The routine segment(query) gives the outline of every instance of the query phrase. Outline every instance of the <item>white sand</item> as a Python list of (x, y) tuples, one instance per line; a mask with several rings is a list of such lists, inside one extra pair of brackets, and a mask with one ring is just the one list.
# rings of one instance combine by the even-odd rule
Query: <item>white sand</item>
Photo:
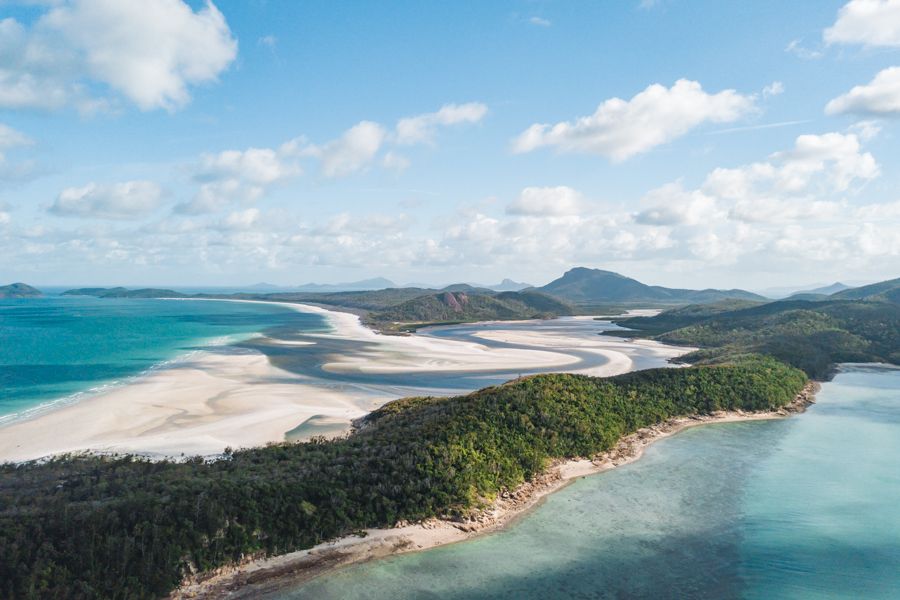
[[(212, 455), (221, 453), (225, 447), (248, 447), (283, 441), (286, 432), (314, 417), (348, 423), (396, 396), (369, 386), (332, 386), (273, 367), (263, 354), (201, 351), (184, 361), (72, 405), (0, 427), (0, 461), (19, 461), (74, 451), (130, 452), (153, 456)], [(285, 308), (325, 315), (333, 331), (306, 337), (353, 339), (366, 342), (366, 349), (336, 358), (322, 367), (336, 373), (486, 372), (501, 369), (526, 371), (542, 367), (565, 369), (579, 360), (565, 351), (575, 349), (603, 354), (609, 362), (587, 371), (594, 375), (613, 375), (633, 368), (628, 353), (635, 343), (595, 335), (578, 337), (550, 331), (516, 332), (485, 330), (478, 334), (487, 339), (506, 340), (535, 349), (493, 348), (476, 343), (424, 336), (382, 336), (363, 326), (356, 315), (325, 310), (315, 306), (278, 303)], [(668, 358), (687, 351), (658, 345), (659, 356)], [(306, 345), (311, 342), (288, 342), (284, 345)]]
[(285, 432), (316, 415), (353, 419), (363, 415), (375, 405), (371, 398), (356, 397), (313, 384), (308, 380), (271, 366), (266, 356), (256, 353), (232, 355), (199, 352), (185, 364), (162, 370), (102, 394), (25, 421), (17, 422), (0, 429), (0, 459), (18, 461), (54, 454), (88, 449), (106, 452), (132, 452), (154, 456), (205, 455), (220, 453), (227, 445), (236, 448), (283, 440)]

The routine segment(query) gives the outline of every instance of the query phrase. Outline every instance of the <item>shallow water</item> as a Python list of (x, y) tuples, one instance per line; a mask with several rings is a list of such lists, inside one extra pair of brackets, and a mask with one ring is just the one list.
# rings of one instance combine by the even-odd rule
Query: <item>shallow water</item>
[(351, 567), (273, 596), (282, 599), (319, 598), (393, 599), (398, 598), (719, 598), (900, 598), (900, 370), (858, 368), (839, 374), (834, 381), (824, 385), (816, 404), (803, 415), (786, 420), (722, 424), (690, 429), (651, 446), (640, 461), (601, 475), (584, 478), (548, 498), (545, 503), (504, 531), (467, 542)]
[(132, 377), (196, 350), (234, 342), (256, 333), (280, 329), (311, 331), (328, 330), (324, 318), (273, 305), (202, 301), (180, 302), (149, 299), (100, 299), (85, 297), (47, 297), (35, 299), (0, 299), (0, 423), (51, 401), (78, 400), (78, 395), (98, 391), (105, 386), (122, 383)]

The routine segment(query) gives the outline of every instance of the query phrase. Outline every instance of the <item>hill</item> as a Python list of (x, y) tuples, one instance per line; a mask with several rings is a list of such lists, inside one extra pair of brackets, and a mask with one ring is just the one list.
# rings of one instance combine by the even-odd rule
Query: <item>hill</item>
[(877, 283), (841, 291), (832, 295), (831, 299), (858, 300), (862, 299), (869, 300), (883, 300), (895, 303), (900, 303), (900, 278), (898, 278)]
[(19, 282), (4, 286), (0, 286), (0, 299), (31, 298), (40, 297), (44, 294), (39, 290), (26, 284)]
[(276, 445), (228, 453), (222, 459), (150, 462), (132, 457), (75, 456), (21, 465), (0, 465), (0, 596), (7, 598), (162, 598), (174, 589), (186, 574), (211, 570), (251, 556), (280, 555), (370, 527), (390, 527), (400, 520), (416, 521), (436, 516), (459, 517), (487, 504), (496, 496), (538, 476), (553, 459), (594, 456), (613, 447), (622, 436), (675, 417), (738, 409), (753, 411), (774, 409), (790, 404), (807, 381), (801, 372), (769, 359), (760, 358), (729, 366), (645, 370), (610, 378), (558, 374), (534, 376), (453, 398), (411, 398), (389, 403), (369, 416), (358, 432), (338, 440)]
[(168, 289), (146, 288), (132, 290), (122, 287), (114, 288), (81, 288), (64, 291), (62, 295), (73, 295), (92, 296), (100, 298), (145, 298), (149, 299), (158, 298), (182, 298), (188, 295)]
[(706, 364), (726, 360), (749, 353), (767, 354), (801, 369), (813, 378), (828, 378), (837, 362), (885, 362), (900, 364), (900, 304), (884, 301), (826, 300), (820, 301), (785, 300), (729, 310), (719, 310), (715, 307), (689, 307), (664, 312), (654, 317), (639, 317), (616, 320), (617, 324), (634, 329), (631, 335), (651, 338), (668, 343), (696, 346), (701, 349), (681, 357), (684, 362)]
[(534, 291), (512, 292), (504, 292), (492, 294), (446, 291), (438, 294), (432, 294), (418, 297), (389, 308), (370, 314), (367, 319), (370, 324), (381, 329), (410, 329), (406, 325), (412, 324), (441, 323), (540, 318), (572, 314), (574, 310), (572, 306), (555, 298)]
[(853, 289), (849, 286), (840, 282), (836, 282), (829, 285), (807, 290), (802, 290), (796, 293), (799, 294), (808, 294), (831, 295), (846, 290)]
[(642, 303), (648, 305), (665, 305), (714, 302), (727, 299), (738, 299), (762, 301), (767, 299), (756, 294), (742, 290), (718, 290), (714, 289), (696, 290), (667, 288), (660, 286), (650, 286), (615, 272), (577, 267), (568, 271), (561, 277), (538, 289), (538, 290), (576, 304), (631, 303)]

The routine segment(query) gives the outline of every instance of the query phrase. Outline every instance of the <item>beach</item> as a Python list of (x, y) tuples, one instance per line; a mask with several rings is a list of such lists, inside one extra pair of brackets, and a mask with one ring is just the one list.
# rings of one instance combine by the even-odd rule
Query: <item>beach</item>
[[(358, 315), (327, 310), (317, 306), (278, 303), (283, 307), (325, 316), (331, 331), (307, 335), (302, 341), (270, 340), (270, 344), (300, 348), (332, 339), (359, 341), (359, 348), (353, 352), (329, 354), (319, 368), (333, 379), (301, 375), (273, 366), (266, 355), (243, 347), (225, 346), (192, 352), (191, 356), (99, 394), (0, 428), (0, 461), (23, 461), (69, 452), (135, 453), (153, 458), (220, 455), (228, 446), (235, 449), (348, 431), (353, 420), (406, 393), (391, 386), (341, 384), (340, 376), (423, 374), (484, 374), (545, 369), (580, 372), (607, 377), (634, 369), (633, 355), (649, 353), (661, 365), (691, 349), (639, 343), (588, 333), (576, 336), (565, 331), (527, 332), (505, 332), (506, 323), (482, 324), (478, 333), (485, 343), (423, 335), (397, 336), (381, 335), (363, 326)], [(588, 370), (578, 369), (584, 352), (603, 358)], [(592, 321), (572, 319), (569, 325), (589, 326)], [(508, 344), (492, 345), (487, 342), (501, 340)], [(423, 388), (419, 393), (443, 393)]]

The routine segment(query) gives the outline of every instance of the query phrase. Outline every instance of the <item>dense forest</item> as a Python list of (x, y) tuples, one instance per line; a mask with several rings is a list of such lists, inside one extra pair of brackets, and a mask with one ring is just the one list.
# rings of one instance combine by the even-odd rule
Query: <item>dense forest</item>
[(608, 332), (615, 335), (628, 335), (652, 338), (667, 343), (696, 346), (701, 349), (683, 356), (680, 360), (694, 364), (708, 364), (732, 359), (748, 353), (767, 354), (805, 371), (809, 376), (820, 379), (829, 377), (838, 362), (885, 362), (900, 364), (900, 303), (877, 298), (872, 300), (834, 300), (818, 301), (788, 300), (763, 304), (738, 304), (690, 306), (664, 312), (654, 317), (636, 317), (617, 320), (618, 324), (635, 330), (630, 332)]
[(401, 519), (416, 520), (437, 515), (460, 515), (535, 476), (554, 458), (589, 456), (611, 448), (621, 436), (674, 416), (711, 413), (722, 409), (764, 410), (788, 404), (807, 382), (802, 372), (765, 357), (749, 357), (733, 365), (640, 371), (609, 378), (557, 374), (534, 376), (453, 398), (410, 398), (390, 403), (370, 415), (356, 433), (342, 439), (281, 445), (231, 452), (216, 461), (152, 462), (133, 457), (64, 456), (47, 462), (0, 466), (0, 596), (7, 598), (158, 598), (177, 586), (185, 573), (231, 563), (249, 554), (280, 554), (369, 527), (389, 526)]

